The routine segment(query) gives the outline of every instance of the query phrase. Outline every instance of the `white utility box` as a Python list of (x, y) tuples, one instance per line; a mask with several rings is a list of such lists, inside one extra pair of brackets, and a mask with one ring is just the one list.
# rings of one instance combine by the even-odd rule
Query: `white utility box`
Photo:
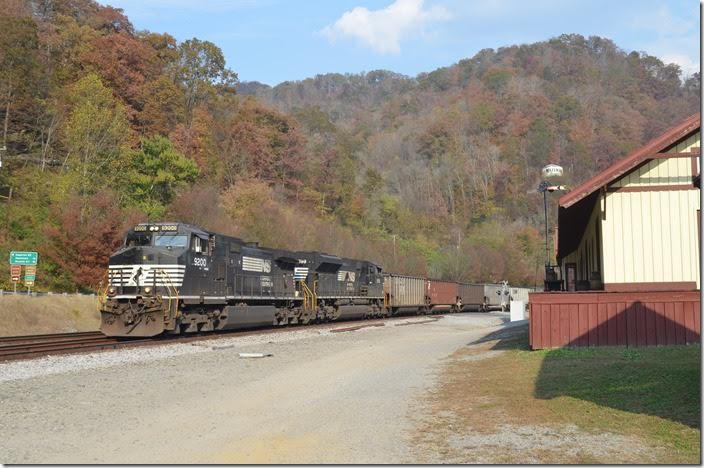
[(525, 309), (525, 305), (524, 301), (510, 301), (510, 320), (511, 322), (515, 321), (524, 320)]

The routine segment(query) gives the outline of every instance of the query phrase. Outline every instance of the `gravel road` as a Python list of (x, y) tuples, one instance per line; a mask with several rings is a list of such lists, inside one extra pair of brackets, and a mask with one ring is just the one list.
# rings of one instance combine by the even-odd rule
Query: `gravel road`
[[(434, 322), (401, 324), (428, 320), (419, 317), (343, 333), (298, 328), (272, 335), (221, 339), (195, 345), (170, 345), (157, 348), (115, 351), (75, 356), (58, 356), (28, 361), (0, 364), (0, 405), (3, 415), (0, 427), (0, 463), (105, 463), (109, 464), (186, 463), (413, 463), (411, 440), (415, 428), (413, 407), (432, 390), (440, 363), (455, 350), (497, 329), (508, 318), (506, 313), (448, 315)], [(271, 353), (271, 357), (248, 359), (238, 357), (240, 352)]]

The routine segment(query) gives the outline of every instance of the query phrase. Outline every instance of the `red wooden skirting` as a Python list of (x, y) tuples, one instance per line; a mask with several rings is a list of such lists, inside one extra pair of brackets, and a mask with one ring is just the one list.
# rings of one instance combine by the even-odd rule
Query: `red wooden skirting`
[(576, 292), (530, 293), (530, 331), (529, 341), (532, 349), (538, 349), (571, 346), (644, 346), (699, 343), (701, 330), (700, 291), (672, 292), (601, 292)]

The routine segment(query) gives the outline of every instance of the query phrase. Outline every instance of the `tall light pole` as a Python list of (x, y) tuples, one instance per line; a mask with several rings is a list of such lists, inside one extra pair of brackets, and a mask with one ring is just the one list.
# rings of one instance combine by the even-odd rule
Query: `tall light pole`
[(546, 256), (545, 261), (546, 271), (550, 264), (549, 250), (548, 239), (548, 222), (547, 203), (547, 199), (546, 195), (547, 193), (547, 189), (549, 185), (547, 181), (541, 181), (537, 191), (543, 194), (544, 202), (545, 231), (545, 250)]
[(397, 271), (396, 252), (396, 235), (394, 234), (392, 235), (393, 241), (393, 257), (394, 271)]
[[(556, 280), (553, 267), (551, 265), (549, 249), (548, 220), (547, 197), (547, 192), (560, 191), (566, 191), (566, 186), (550, 186), (547, 180), (542, 180), (537, 190), (543, 194), (544, 202), (545, 230), (545, 251), (546, 255), (545, 264), (545, 290), (550, 290), (551, 286), (550, 281)], [(559, 177), (563, 175), (563, 169), (561, 166), (553, 164), (548, 164), (541, 169), (541, 173), (544, 179)]]

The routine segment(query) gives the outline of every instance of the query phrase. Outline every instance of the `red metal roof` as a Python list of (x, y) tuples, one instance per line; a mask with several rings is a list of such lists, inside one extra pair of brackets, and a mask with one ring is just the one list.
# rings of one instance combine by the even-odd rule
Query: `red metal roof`
[(606, 169), (573, 189), (559, 199), (560, 207), (568, 208), (608, 184), (621, 177), (645, 161), (651, 158), (653, 154), (664, 150), (698, 130), (700, 126), (700, 114), (696, 113), (685, 120), (631, 153), (624, 158), (616, 162)]

